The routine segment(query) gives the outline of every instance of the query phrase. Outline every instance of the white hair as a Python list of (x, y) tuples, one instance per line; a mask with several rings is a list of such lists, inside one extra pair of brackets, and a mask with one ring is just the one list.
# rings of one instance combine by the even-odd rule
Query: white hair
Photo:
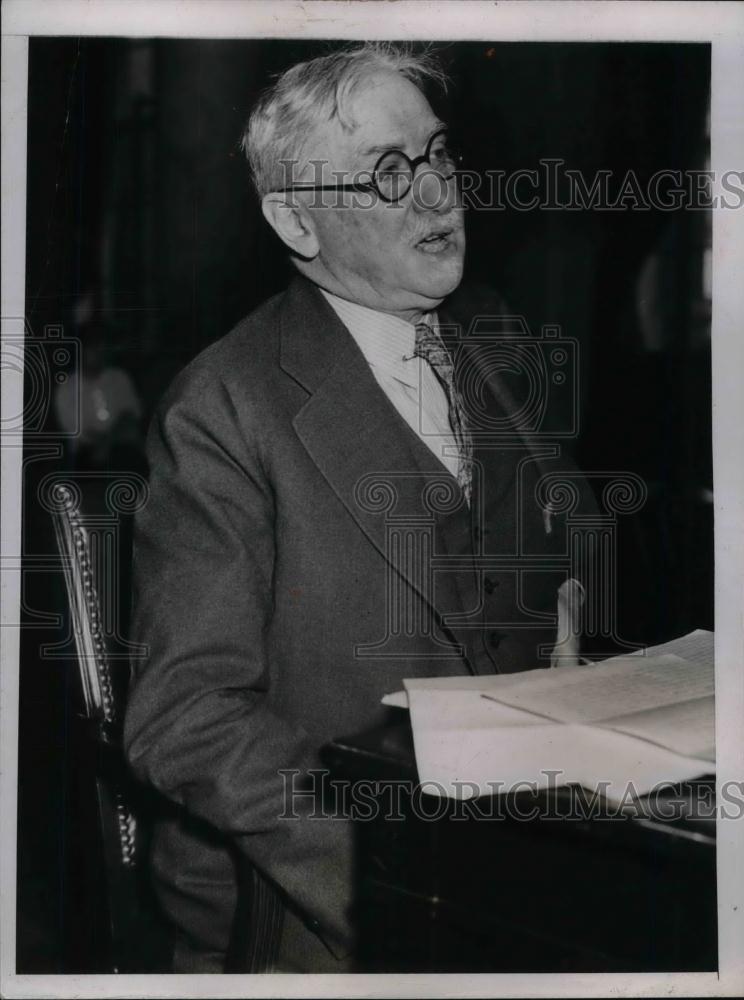
[(336, 118), (346, 130), (356, 126), (348, 111), (349, 99), (362, 81), (381, 71), (397, 72), (423, 91), (425, 81), (432, 81), (446, 89), (446, 76), (432, 52), (415, 53), (410, 45), (387, 42), (367, 42), (295, 65), (286, 71), (261, 95), (252, 111), (240, 145), (248, 158), (254, 183), (259, 197), (286, 184), (282, 161), (299, 161), (312, 129)]

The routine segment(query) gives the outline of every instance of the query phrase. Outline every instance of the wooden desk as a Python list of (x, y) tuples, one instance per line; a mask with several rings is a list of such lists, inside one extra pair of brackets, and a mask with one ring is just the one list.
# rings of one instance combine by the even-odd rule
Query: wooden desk
[[(335, 779), (364, 783), (373, 793), (377, 814), (366, 820), (357, 819), (357, 913), (362, 971), (393, 972), (705, 971), (717, 969), (714, 790), (713, 778), (680, 786), (658, 799), (668, 811), (684, 809), (688, 816), (673, 819), (601, 818), (599, 802), (581, 818), (570, 818), (571, 790), (555, 789), (549, 793), (525, 792), (478, 802), (482, 818), (467, 814), (462, 805), (416, 794), (416, 766), (408, 722), (333, 742), (324, 749), (324, 757)], [(437, 819), (425, 820), (420, 816), (422, 806)], [(384, 818), (392, 809), (401, 819)]]

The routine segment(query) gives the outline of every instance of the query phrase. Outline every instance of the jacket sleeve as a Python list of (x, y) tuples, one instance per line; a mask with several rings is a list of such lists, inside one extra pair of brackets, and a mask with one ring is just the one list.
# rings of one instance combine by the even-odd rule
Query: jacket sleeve
[(310, 817), (315, 807), (308, 795), (286, 802), (283, 769), (305, 773), (317, 764), (316, 751), (303, 730), (273, 712), (266, 697), (271, 682), (264, 640), (272, 617), (272, 580), (275, 550), (273, 492), (261, 461), (260, 434), (238, 425), (229, 393), (219, 379), (191, 372), (175, 384), (152, 423), (147, 446), (150, 474), (150, 497), (135, 522), (132, 632), (134, 640), (147, 646), (147, 654), (136, 671), (125, 720), (124, 747), (136, 776), (232, 838), (241, 852), (301, 909), (338, 958), (352, 950), (352, 932), (349, 914), (352, 879), (350, 823), (342, 819)]

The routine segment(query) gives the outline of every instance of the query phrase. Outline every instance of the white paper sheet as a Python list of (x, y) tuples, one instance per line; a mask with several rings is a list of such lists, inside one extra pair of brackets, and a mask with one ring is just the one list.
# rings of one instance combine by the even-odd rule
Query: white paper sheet
[[(573, 668), (534, 672), (518, 675), (525, 680), (518, 686), (497, 686), (492, 693), (511, 705), (549, 716), (557, 721), (584, 723), (610, 720), (641, 711), (712, 696), (714, 690), (713, 665), (702, 667), (671, 654), (661, 656), (620, 658), (588, 668)], [(483, 689), (488, 692), (490, 685), (485, 684)]]
[(385, 704), (409, 705), (419, 777), (435, 793), (464, 798), (509, 788), (525, 782), (538, 789), (574, 782), (594, 790), (598, 786), (609, 801), (622, 801), (630, 791), (641, 796), (660, 783), (682, 781), (714, 770), (713, 634), (699, 631), (636, 655), (617, 657), (593, 665), (528, 671), (509, 675), (406, 679), (405, 691), (383, 698)]
[(715, 707), (713, 695), (615, 718), (601, 725), (657, 743), (681, 754), (715, 762)]

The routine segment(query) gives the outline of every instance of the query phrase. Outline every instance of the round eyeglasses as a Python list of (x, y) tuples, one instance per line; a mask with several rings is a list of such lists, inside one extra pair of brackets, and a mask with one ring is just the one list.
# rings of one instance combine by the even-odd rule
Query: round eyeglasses
[(445, 180), (451, 179), (460, 167), (463, 158), (454, 146), (448, 130), (442, 128), (431, 137), (423, 154), (413, 160), (400, 150), (394, 149), (386, 151), (381, 155), (369, 176), (371, 180), (331, 185), (315, 185), (308, 183), (299, 183), (278, 189), (280, 193), (299, 190), (318, 191), (375, 191), (383, 201), (393, 203), (402, 199), (412, 187), (416, 170), (425, 163)]

